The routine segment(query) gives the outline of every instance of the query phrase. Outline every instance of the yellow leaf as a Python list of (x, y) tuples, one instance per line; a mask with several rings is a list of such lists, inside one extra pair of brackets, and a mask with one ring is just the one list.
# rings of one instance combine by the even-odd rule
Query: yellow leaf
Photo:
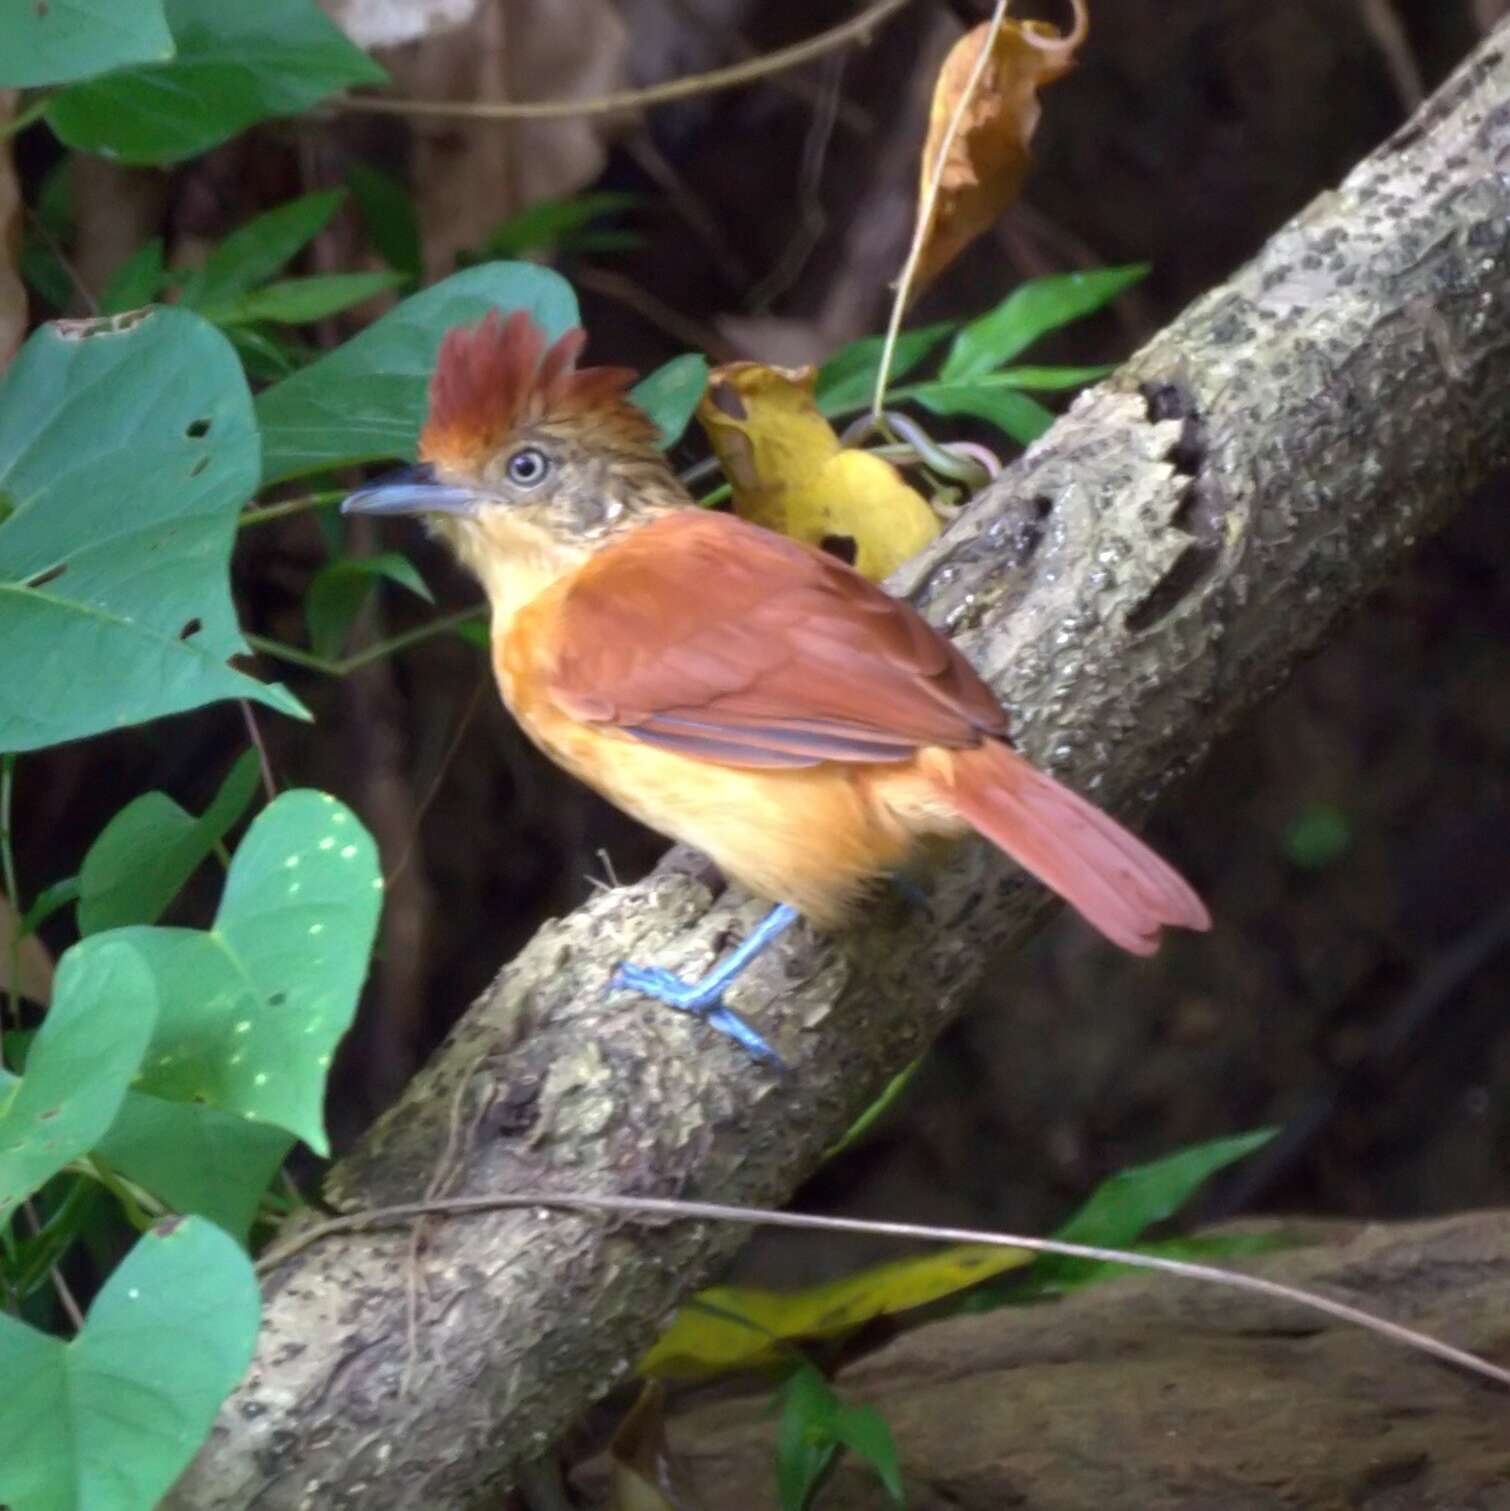
[[(911, 290), (914, 296), (1002, 214), (1018, 195), (1029, 165), (1029, 144), (1040, 118), (1039, 90), (1066, 74), (1089, 29), (1085, 0), (1073, 0), (1076, 28), (1067, 37), (1046, 22), (1005, 20), (998, 29), (992, 51), (949, 146)], [(949, 127), (990, 33), (990, 23), (983, 23), (965, 34), (952, 48), (939, 72), (930, 109), (929, 129), (922, 157), (920, 215), (927, 203), (927, 192)]]
[(697, 415), (732, 487), (734, 511), (747, 520), (813, 545), (835, 550), (871, 580), (879, 581), (936, 537), (941, 525), (929, 505), (885, 458), (844, 446), (814, 401), (815, 368), (785, 369), (739, 361), (713, 370)]
[(877, 1317), (917, 1308), (1033, 1260), (1031, 1251), (988, 1245), (959, 1245), (872, 1267), (798, 1292), (784, 1293), (745, 1287), (713, 1287), (699, 1293), (680, 1310), (668, 1329), (639, 1362), (640, 1374), (658, 1379), (694, 1379), (735, 1370), (759, 1369), (790, 1360), (792, 1345), (840, 1336)]

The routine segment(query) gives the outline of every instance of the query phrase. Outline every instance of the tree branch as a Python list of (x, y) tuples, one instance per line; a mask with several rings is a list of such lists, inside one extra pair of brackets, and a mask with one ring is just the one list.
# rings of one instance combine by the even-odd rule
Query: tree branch
[[(933, 620), (951, 631), (1009, 705), (1026, 750), (1113, 809), (1139, 810), (1255, 703), (1483, 479), (1510, 458), (1510, 29), (1503, 25), (1402, 131), (1276, 235), (1256, 260), (1192, 307), (1058, 424), (900, 579)], [(642, 884), (602, 894), (542, 932), (501, 974), (398, 1103), (331, 1175), (327, 1192), (341, 1209), (543, 1188), (779, 1205), (882, 1083), (944, 1027), (983, 973), (1045, 916), (1046, 897), (985, 845), (971, 846), (938, 879), (928, 916), (886, 904), (854, 935), (826, 940), (803, 928), (753, 970), (732, 997), (795, 1069), (777, 1078), (691, 1020), (604, 987), (624, 957), (697, 972), (759, 911), (744, 895), (713, 893), (677, 855)], [(343, 1506), (369, 1501), (375, 1482), (390, 1508), (480, 1505), (627, 1370), (681, 1298), (729, 1254), (742, 1235), (723, 1225), (620, 1226), (605, 1218), (536, 1209), (332, 1238), (298, 1254), (271, 1277), (258, 1357), (170, 1504), (180, 1508)]]

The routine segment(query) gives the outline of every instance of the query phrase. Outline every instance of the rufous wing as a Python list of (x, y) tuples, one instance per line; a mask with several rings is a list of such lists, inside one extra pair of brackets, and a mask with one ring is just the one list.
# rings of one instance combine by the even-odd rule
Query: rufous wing
[(912, 609), (831, 556), (728, 515), (688, 509), (655, 520), (587, 561), (560, 602), (545, 691), (574, 718), (616, 725), (640, 740), (725, 764), (759, 766), (905, 760), (921, 746), (966, 747), (1006, 732), (1005, 716), (989, 690), (959, 652)]

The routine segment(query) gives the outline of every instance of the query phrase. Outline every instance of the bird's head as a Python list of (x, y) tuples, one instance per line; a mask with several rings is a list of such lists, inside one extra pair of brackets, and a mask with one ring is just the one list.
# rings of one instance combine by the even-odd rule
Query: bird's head
[(569, 330), (552, 345), (526, 310), (505, 316), (494, 310), (476, 325), (451, 329), (441, 343), (419, 446), (419, 465), (378, 480), (345, 499), (343, 513), (420, 515), (475, 568), (492, 553), (519, 549), (522, 542), (589, 547), (619, 532), (640, 514), (687, 501), (657, 446), (657, 427), (625, 394), (635, 372), (617, 367), (576, 368), (586, 337), (580, 328)]

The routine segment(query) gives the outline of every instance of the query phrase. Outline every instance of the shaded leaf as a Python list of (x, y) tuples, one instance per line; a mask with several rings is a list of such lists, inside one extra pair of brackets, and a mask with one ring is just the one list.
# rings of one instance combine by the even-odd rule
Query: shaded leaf
[(785, 1293), (747, 1287), (713, 1287), (698, 1293), (638, 1364), (641, 1374), (662, 1379), (693, 1378), (734, 1370), (763, 1368), (788, 1358), (798, 1342), (842, 1336), (871, 1320), (922, 1306), (1033, 1261), (1030, 1252), (990, 1245), (963, 1245), (933, 1250), (911, 1258), (881, 1264), (800, 1291)]
[(332, 658), (338, 655), (353, 624), (377, 580), (384, 579), (395, 582), (429, 602), (434, 603), (433, 597), (414, 565), (400, 553), (392, 552), (366, 557), (347, 557), (331, 563), (319, 571), (312, 580), (305, 595), (305, 614), (313, 650), (320, 656)]
[[(0, 137), (0, 374), (24, 341), (29, 316), (25, 284), (20, 270), (24, 212), (22, 195), (13, 157), (13, 139)], [(8, 127), (14, 116), (15, 96), (0, 93), (0, 128)], [(3, 33), (6, 22), (0, 13), (0, 59), (8, 55)]]
[(303, 708), (281, 687), (263, 684), (225, 664), (245, 649), (229, 594), (228, 563), (239, 511), (257, 486), (258, 440), (245, 378), (224, 336), (188, 311), (159, 309), (106, 320), (46, 326), (33, 335), (0, 383), (0, 490), (14, 510), (0, 525), (0, 626), (13, 674), (0, 680), (0, 749), (23, 751), (190, 709), (221, 698), (248, 698), (297, 716)]
[(684, 432), (706, 387), (709, 370), (707, 361), (701, 354), (689, 353), (672, 359), (644, 378), (630, 392), (628, 397), (654, 421), (660, 430), (660, 444), (664, 450), (676, 443)]
[[(53, 962), (46, 948), (34, 934), (27, 931), (27, 922), (36, 911), (36, 903), (28, 910), (27, 919), (18, 919), (14, 907), (4, 893), (0, 891), (0, 994), (14, 990), (25, 999), (45, 1005), (51, 997), (53, 978)], [(18, 928), (23, 933), (13, 959), (12, 951), (3, 942), (15, 939)], [(17, 971), (17, 978), (13, 984), (11, 977), (13, 962)]]
[[(1060, 78), (1072, 65), (1075, 51), (1086, 37), (1087, 21), (1084, 0), (1075, 0), (1076, 30), (1067, 37), (1045, 22), (1006, 20), (999, 28), (992, 51), (950, 146), (910, 293), (915, 297), (1016, 199), (1029, 165), (1029, 144), (1040, 118), (1038, 90)], [(990, 33), (990, 22), (983, 22), (965, 34), (949, 52), (936, 81), (921, 164), (921, 182), (925, 189), (934, 174), (944, 139)]]
[(973, 416), (995, 425), (1020, 445), (1029, 445), (1049, 429), (1055, 419), (1051, 412), (1016, 388), (983, 380), (960, 383), (927, 383), (910, 387), (905, 394), (937, 414)]
[(296, 1140), (285, 1130), (220, 1109), (191, 1102), (171, 1101), (130, 1089), (114, 1121), (94, 1147), (97, 1157), (179, 1213), (201, 1215), (221, 1227), (244, 1244), (263, 1194)]
[(324, 228), (344, 200), (346, 191), (336, 189), (311, 193), (259, 214), (233, 231), (209, 254), (203, 267), (191, 273), (180, 287), (180, 302), (191, 308), (226, 303), (279, 272)]
[(1316, 803), (1305, 807), (1289, 826), (1284, 836), (1284, 851), (1288, 860), (1298, 868), (1312, 870), (1325, 868), (1343, 857), (1352, 845), (1353, 827), (1348, 815), (1334, 804)]
[[(1045, 276), (1026, 281), (994, 309), (965, 326), (953, 342), (938, 375), (941, 381), (950, 382), (982, 376), (1010, 360), (1047, 333), (1098, 311), (1147, 275), (1148, 263), (1084, 272)], [(1019, 387), (1044, 386), (1018, 380)]]
[(735, 513), (756, 523), (812, 545), (834, 549), (871, 580), (879, 581), (937, 536), (941, 524), (931, 508), (890, 462), (871, 453), (843, 446), (814, 402), (814, 369), (783, 369), (739, 361), (714, 370), (696, 413), (731, 485)]
[(398, 285), (402, 276), (391, 271), (312, 275), (279, 281), (248, 291), (227, 304), (201, 307), (205, 317), (219, 324), (247, 324), (265, 321), (280, 324), (301, 324), (323, 319), (349, 308)]
[(52, 0), (47, 5), (31, 2), (0, 5), (0, 88), (26, 88), (69, 83), (127, 65), (170, 59), (175, 49), (163, 12), (162, 0)]
[(838, 1446), (832, 1428), (841, 1403), (824, 1378), (813, 1366), (804, 1361), (796, 1368), (778, 1393), (779, 1412), (775, 1450), (775, 1462), (778, 1494), (782, 1511), (804, 1511), (837, 1460)]
[(248, 750), (235, 762), (203, 815), (196, 819), (162, 791), (144, 793), (114, 815), (87, 852), (79, 876), (78, 929), (83, 936), (126, 925), (155, 923), (191, 876), (244, 813), (257, 788), (260, 768), (255, 750)]
[[(1214, 1174), (1257, 1150), (1274, 1137), (1276, 1130), (1269, 1128), (1195, 1145), (1160, 1160), (1124, 1170), (1102, 1182), (1083, 1205), (1053, 1236), (1059, 1239), (1094, 1246), (1125, 1249), (1135, 1246), (1149, 1228), (1176, 1215)], [(989, 1310), (1008, 1301), (1059, 1294), (1121, 1270), (1112, 1263), (1042, 1254), (1017, 1286), (984, 1288), (967, 1299), (966, 1310)]]
[[(581, 246), (581, 233), (596, 222), (616, 215), (642, 203), (642, 196), (620, 191), (600, 191), (575, 195), (569, 198), (540, 200), (509, 217), (489, 234), (483, 245), (483, 255), (494, 258), (515, 258), (527, 251), (554, 250), (589, 250)], [(637, 245), (637, 238), (629, 238), (627, 245)]]
[[(870, 336), (851, 343), (834, 355), (819, 370), (816, 387), (816, 401), (823, 414), (833, 416), (865, 408), (871, 403), (885, 340), (884, 336)], [(896, 343), (889, 380), (895, 382), (919, 365), (956, 326), (956, 322), (948, 321), (901, 332)]]
[(422, 245), (418, 213), (413, 194), (395, 178), (363, 162), (355, 162), (347, 168), (346, 181), (354, 196), (369, 238), (383, 259), (409, 282), (418, 282), (422, 272)]
[(839, 1448), (847, 1448), (873, 1467), (894, 1504), (905, 1505), (899, 1461), (888, 1423), (872, 1406), (847, 1406), (815, 1367), (805, 1361), (796, 1368), (778, 1393), (779, 1410), (776, 1451), (778, 1490), (783, 1511), (804, 1511), (833, 1467)]
[(1277, 1129), (1264, 1129), (1201, 1143), (1154, 1162), (1122, 1170), (1100, 1184), (1084, 1205), (1054, 1235), (1066, 1241), (1119, 1248), (1141, 1237), (1147, 1229), (1174, 1216), (1211, 1176), (1255, 1151), (1274, 1138)]
[(351, 1023), (366, 972), (380, 904), (381, 883), (373, 841), (349, 810), (322, 792), (285, 791), (254, 820), (233, 856), (215, 923), (209, 931), (134, 927), (98, 937), (127, 940), (139, 951), (156, 980), (160, 1005), (158, 1027), (135, 1089), (167, 1100), (194, 1102), (286, 1129), (324, 1155), (323, 1092), (334, 1050)]
[(213, 1225), (191, 1218), (162, 1224), (141, 1239), (96, 1296), (81, 1333), (68, 1343), (0, 1313), (0, 1374), (8, 1385), (6, 1410), (0, 1414), (0, 1500), (20, 1511), (151, 1511), (204, 1441), (216, 1411), (249, 1363), (260, 1319), (260, 1294), (250, 1261), (236, 1243)]
[(832, 1429), (836, 1440), (870, 1465), (895, 1504), (905, 1506), (905, 1498), (899, 1459), (889, 1425), (879, 1411), (869, 1406), (844, 1406), (836, 1416)]
[(100, 313), (107, 315), (117, 314), (149, 304), (157, 297), (163, 287), (165, 270), (163, 241), (160, 237), (151, 239), (130, 256), (114, 273), (99, 299)]
[(130, 164), (173, 163), (205, 151), (261, 120), (301, 113), (340, 88), (387, 82), (387, 73), (345, 37), (311, 0), (258, 0), (255, 5), (228, 4), (225, 0), (167, 0), (165, 12), (177, 51), (170, 60), (122, 69), (61, 90), (48, 106), (47, 119), (60, 139), (71, 147), (100, 153)]
[(259, 395), (256, 406), (263, 433), (265, 483), (373, 459), (412, 458), (425, 413), (427, 390), (441, 336), (452, 326), (477, 320), (493, 308), (529, 310), (551, 340), (578, 322), (576, 300), (568, 283), (551, 270), (526, 263), (488, 263), (456, 274), (407, 299), (342, 346)]
[(825, 1152), (824, 1159), (832, 1159), (863, 1139), (870, 1131), (892, 1108), (910, 1085), (923, 1063), (923, 1056), (919, 1056), (889, 1081), (881, 1093), (855, 1120), (837, 1142)]
[(0, 1228), (11, 1212), (72, 1160), (88, 1153), (114, 1120), (128, 1086), (136, 1074), (159, 1012), (154, 985), (146, 964), (129, 944), (104, 939), (79, 943), (64, 954), (59, 964), (51, 1006), (28, 1050), (25, 1075), (17, 1079), (0, 1069)]

